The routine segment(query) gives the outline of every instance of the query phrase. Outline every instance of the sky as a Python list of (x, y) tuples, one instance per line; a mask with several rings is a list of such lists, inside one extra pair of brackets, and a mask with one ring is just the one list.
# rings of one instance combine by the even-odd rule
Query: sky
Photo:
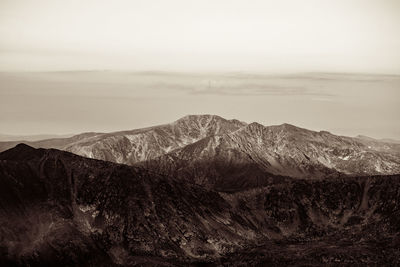
[(88, 69), (186, 71), (263, 71), (275, 72), (320, 71), (386, 73), (400, 74), (400, 1), (395, 0), (198, 0), (6, 0), (0, 0), (0, 70), (26, 70), (30, 71), (51, 70), (84, 70)]
[(250, 123), (255, 121), (267, 125), (275, 125), (287, 123), (314, 130), (328, 130), (335, 134), (354, 136), (360, 134), (378, 138), (389, 138), (400, 139), (400, 75), (333, 74), (327, 73), (283, 74), (206, 73), (131, 72), (111, 71), (66, 72), (0, 73), (0, 80), (3, 85), (0, 94), (0, 133), (18, 135), (41, 134), (67, 134), (93, 131), (100, 132), (108, 132), (133, 129), (172, 122), (188, 114), (210, 114), (219, 115), (228, 119), (237, 119)]
[(108, 0), (0, 0), (0, 134), (23, 135), (80, 133), (90, 131), (108, 132), (131, 129), (171, 122), (187, 114), (214, 114), (250, 122), (256, 121), (265, 125), (288, 123), (315, 130), (327, 130), (337, 134), (352, 136), (360, 134), (378, 138), (400, 139), (400, 0), (212, 0), (143, 0)]

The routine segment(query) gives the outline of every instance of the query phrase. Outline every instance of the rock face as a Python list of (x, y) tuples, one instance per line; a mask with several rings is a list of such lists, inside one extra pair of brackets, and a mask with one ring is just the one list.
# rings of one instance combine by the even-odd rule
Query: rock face
[(334, 264), (399, 265), (400, 227), (400, 175), (335, 178), (320, 180), (293, 179), (286, 177), (280, 177), (267, 185), (231, 193), (223, 193), (176, 178), (159, 174), (144, 168), (85, 158), (63, 151), (51, 149), (36, 149), (22, 144), (0, 154), (0, 265), (20, 265), (119, 266), (141, 265), (154, 266), (195, 265), (207, 263), (213, 265), (313, 265)]
[(351, 175), (374, 174), (391, 174), (400, 172), (400, 146), (386, 144), (382, 144), (378, 142), (372, 147), (356, 139), (347, 137), (337, 136), (324, 131), (318, 132), (312, 131), (287, 124), (265, 127), (257, 123), (253, 123), (230, 135), (236, 144), (249, 153), (253, 153), (255, 159), (265, 166), (272, 172), (297, 177), (326, 177), (327, 174), (335, 171)]
[(157, 262), (157, 257), (162, 257), (162, 261), (189, 261), (216, 258), (222, 253), (232, 252), (250, 242), (249, 238), (262, 237), (245, 223), (236, 222), (231, 214), (230, 204), (216, 192), (206, 190), (198, 186), (153, 173), (144, 169), (102, 161), (83, 158), (67, 152), (55, 150), (35, 149), (25, 145), (18, 146), (0, 154), (0, 181), (1, 185), (0, 206), (2, 239), (0, 245), (2, 253), (2, 260), (24, 264), (46, 263), (83, 264), (93, 265), (107, 263), (131, 264), (136, 261)]
[[(218, 183), (229, 180), (226, 190), (232, 190), (230, 184), (248, 183), (244, 186), (264, 185), (277, 176), (288, 176), (300, 178), (310, 178), (337, 177), (345, 175), (386, 175), (400, 173), (400, 143), (380, 141), (371, 138), (359, 137), (353, 138), (334, 135), (326, 131), (316, 132), (286, 124), (275, 126), (266, 126), (256, 123), (247, 124), (236, 120), (229, 120), (213, 115), (189, 115), (169, 124), (142, 129), (104, 134), (96, 133), (86, 133), (69, 138), (45, 140), (27, 143), (33, 147), (56, 148), (68, 151), (85, 157), (132, 165), (139, 164), (163, 173), (193, 180), (202, 185), (221, 188)], [(0, 143), (0, 149), (11, 147), (16, 143)], [(244, 181), (240, 181), (244, 171), (249, 178)], [(241, 165), (240, 170), (233, 167)], [(211, 165), (209, 169), (205, 168), (206, 165)]]
[(107, 134), (100, 136), (94, 140), (90, 140), (76, 144), (72, 144), (63, 148), (66, 150), (87, 157), (110, 161), (118, 163), (131, 164), (152, 159), (210, 136), (220, 135), (234, 131), (245, 125), (244, 123), (234, 120), (228, 121), (218, 116), (210, 115), (197, 116), (195, 115), (189, 115), (178, 120), (170, 124), (143, 129)]
[(274, 183), (281, 176), (286, 176), (309, 179), (362, 175), (393, 174), (400, 173), (400, 146), (396, 144), (383, 143), (378, 141), (366, 141), (353, 138), (337, 136), (326, 132), (316, 132), (286, 124), (267, 127), (257, 123), (252, 123), (235, 131), (225, 134), (210, 136), (156, 158), (139, 164), (159, 172), (194, 181), (199, 184), (222, 191), (233, 191)]
[[(236, 130), (246, 125), (245, 123), (237, 120), (227, 120), (218, 116), (212, 115), (188, 115), (170, 124), (128, 131), (109, 133), (86, 133), (67, 138), (52, 139), (33, 142), (24, 142), (34, 147), (62, 149), (86, 157), (110, 161), (118, 163), (130, 164), (151, 159), (200, 140), (206, 137), (228, 133)], [(16, 145), (19, 142), (0, 142), (0, 150), (3, 151)]]

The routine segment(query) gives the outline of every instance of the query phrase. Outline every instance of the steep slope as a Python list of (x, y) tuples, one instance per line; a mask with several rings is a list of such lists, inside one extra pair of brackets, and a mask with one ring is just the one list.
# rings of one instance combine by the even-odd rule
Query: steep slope
[(259, 188), (233, 194), (222, 194), (230, 202), (233, 208), (240, 211), (238, 220), (249, 220), (260, 229), (264, 230), (268, 228), (284, 237), (272, 238), (274, 242), (268, 241), (262, 245), (226, 255), (222, 261), (227, 265), (268, 266), (324, 266), (375, 265), (396, 266), (400, 264), (399, 256), (400, 238), (400, 176), (349, 177), (324, 180), (307, 180), (295, 179), (286, 183)]
[(55, 150), (35, 149), (25, 145), (20, 145), (0, 154), (0, 265), (58, 265), (81, 266), (146, 265), (177, 266), (205, 263), (213, 265), (251, 265), (258, 264), (287, 265), (300, 264), (309, 265), (336, 264), (399, 265), (400, 227), (400, 176), (382, 176), (308, 181), (299, 179), (289, 179), (285, 182), (231, 194), (219, 193), (169, 177), (156, 174), (145, 169), (85, 158), (66, 152)]
[[(265, 185), (272, 176), (288, 176), (300, 178), (312, 178), (335, 177), (342, 175), (359, 175), (392, 174), (400, 173), (400, 144), (380, 141), (371, 138), (359, 137), (353, 138), (333, 135), (326, 131), (316, 132), (286, 124), (275, 126), (266, 126), (256, 123), (247, 124), (236, 120), (227, 120), (215, 115), (190, 115), (169, 124), (134, 130), (110, 133), (87, 133), (64, 139), (56, 139), (27, 143), (35, 147), (56, 148), (68, 151), (86, 157), (132, 165), (139, 163), (163, 173), (173, 174), (180, 177), (184, 175), (204, 185), (226, 183), (227, 190), (233, 182), (237, 185), (241, 183), (246, 187)], [(4, 149), (16, 143), (0, 143)], [(235, 169), (231, 166), (243, 165)], [(211, 165), (206, 169), (204, 165)]]
[(236, 120), (227, 120), (215, 115), (188, 115), (170, 124), (130, 131), (119, 132), (103, 135), (94, 142), (92, 141), (66, 146), (65, 150), (84, 156), (99, 159), (106, 160), (119, 163), (130, 164), (154, 158), (197, 141), (206, 137), (228, 133), (237, 130), (246, 124)]
[(318, 132), (300, 128), (292, 125), (286, 124), (275, 126), (264, 126), (254, 123), (229, 135), (232, 140), (248, 153), (253, 153), (255, 158), (270, 171), (275, 173), (297, 177), (324, 177), (330, 173), (338, 172), (351, 175), (393, 174), (400, 173), (400, 146), (398, 145), (377, 142), (372, 146), (356, 139), (348, 137), (337, 136), (325, 131)]
[[(167, 153), (175, 149), (180, 148), (206, 137), (228, 133), (236, 130), (246, 125), (246, 124), (237, 120), (227, 120), (215, 115), (188, 115), (170, 124), (163, 125), (134, 130), (109, 133), (86, 133), (74, 136), (70, 138), (62, 138), (45, 140), (34, 142), (25, 142), (29, 145), (38, 148), (55, 148), (68, 151), (86, 157), (110, 161), (118, 163), (130, 164), (154, 158)], [(3, 151), (16, 145), (19, 142), (0, 142), (0, 151)]]
[[(154, 159), (139, 164), (163, 173), (194, 181), (199, 184), (223, 191), (239, 190), (242, 184), (242, 189), (264, 185), (277, 180), (281, 176), (286, 176), (311, 179), (346, 176), (362, 175), (393, 174), (400, 173), (400, 145), (359, 140), (355, 138), (337, 136), (325, 131), (317, 132), (300, 128), (287, 124), (276, 126), (266, 126), (256, 123), (252, 123), (235, 131), (225, 134), (209, 137)], [(233, 182), (238, 187), (236, 189), (232, 187)]]
[(287, 178), (272, 174), (267, 171), (247, 153), (230, 145), (224, 137), (227, 136), (212, 136), (199, 141), (154, 159), (142, 162), (136, 164), (136, 166), (142, 166), (148, 169), (184, 180), (195, 183), (209, 189), (226, 192), (233, 192), (243, 190), (250, 188), (264, 186), (273, 183), (284, 182)]
[(67, 152), (52, 150), (37, 149), (24, 145), (19, 146), (0, 154), (0, 181), (1, 185), (0, 206), (1, 217), (0, 222), (2, 260), (15, 261), (21, 264), (31, 264), (50, 261), (73, 265), (88, 264), (92, 265), (109, 262), (125, 264), (129, 264), (137, 260), (153, 261), (161, 256), (166, 263), (170, 260), (183, 261), (214, 257), (241, 247), (249, 242), (249, 238), (263, 237), (244, 223), (240, 224), (232, 219), (229, 204), (215, 192), (205, 190), (200, 187), (155, 174), (139, 168), (83, 158)]

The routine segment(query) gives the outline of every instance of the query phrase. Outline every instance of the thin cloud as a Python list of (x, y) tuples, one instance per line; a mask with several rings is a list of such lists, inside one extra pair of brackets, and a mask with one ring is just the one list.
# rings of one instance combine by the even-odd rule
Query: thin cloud
[(236, 95), (240, 96), (253, 95), (261, 95), (282, 96), (305, 95), (319, 96), (324, 97), (328, 97), (335, 96), (331, 93), (328, 93), (322, 90), (314, 89), (303, 87), (295, 87), (287, 86), (289, 87), (272, 85), (248, 84), (238, 84), (240, 85), (224, 86), (220, 86), (214, 87), (211, 85), (208, 87), (204, 87), (195, 89), (190, 92), (192, 94), (202, 94), (225, 95)]

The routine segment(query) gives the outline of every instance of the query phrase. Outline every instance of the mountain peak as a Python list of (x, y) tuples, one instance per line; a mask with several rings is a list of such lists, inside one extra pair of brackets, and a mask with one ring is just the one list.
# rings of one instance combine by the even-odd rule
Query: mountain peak
[(0, 154), (0, 160), (23, 160), (34, 157), (38, 152), (39, 154), (39, 149), (36, 149), (30, 146), (23, 143), (19, 143), (21, 144), (18, 144), (14, 147), (7, 150), (1, 153)]
[(251, 128), (257, 128), (261, 129), (265, 127), (265, 126), (257, 122), (253, 122), (247, 125), (249, 126), (246, 127)]
[(205, 114), (201, 114), (199, 115), (187, 115), (181, 118), (174, 122), (174, 124), (179, 123), (177, 124), (182, 124), (182, 123), (186, 125), (192, 124), (197, 125), (203, 128), (204, 127), (213, 127), (217, 126), (219, 128), (233, 128), (237, 129), (247, 125), (247, 123), (235, 119), (229, 120), (217, 115)]
[(16, 145), (14, 149), (30, 150), (34, 150), (34, 148), (24, 143), (20, 143)]
[(217, 115), (207, 114), (189, 114), (177, 120), (178, 121), (193, 121), (206, 120), (210, 120), (214, 119), (217, 120), (221, 120), (225, 121), (227, 120)]

